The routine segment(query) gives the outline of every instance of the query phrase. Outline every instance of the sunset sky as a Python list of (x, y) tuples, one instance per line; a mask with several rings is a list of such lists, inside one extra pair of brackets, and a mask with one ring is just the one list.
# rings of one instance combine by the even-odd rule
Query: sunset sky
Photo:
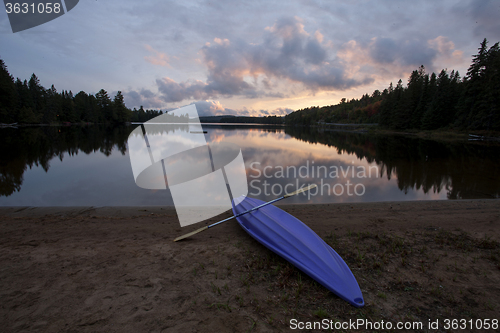
[(395, 83), (401, 78), (405, 84), (410, 72), (423, 64), (429, 72), (445, 68), (457, 70), (464, 75), (483, 38), (487, 38), (491, 45), (500, 40), (500, 0), (431, 1), (357, 0), (341, 1), (142, 1), (82, 0), (74, 9), (57, 19), (37, 27), (13, 34), (6, 13), (0, 14), (0, 54), (14, 78), (27, 79), (35, 72), (44, 88), (54, 84), (57, 90), (71, 90), (75, 94), (82, 90), (94, 94), (103, 88), (113, 97), (118, 90), (122, 91), (128, 108), (140, 107), (167, 110), (195, 102), (201, 115), (232, 114), (256, 116), (270, 114), (283, 115), (299, 108), (336, 104), (343, 98), (360, 98), (362, 94), (385, 89), (391, 81)]

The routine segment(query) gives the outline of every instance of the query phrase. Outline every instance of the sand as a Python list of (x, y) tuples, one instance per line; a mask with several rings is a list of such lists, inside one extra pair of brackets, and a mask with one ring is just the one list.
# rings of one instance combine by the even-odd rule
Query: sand
[[(364, 295), (366, 307), (358, 309), (346, 303), (252, 239), (234, 222), (229, 222), (180, 242), (172, 242), (175, 237), (231, 215), (228, 213), (191, 227), (180, 228), (174, 208), (148, 207), (90, 207), (46, 208), (20, 207), (0, 208), (0, 327), (2, 332), (95, 332), (288, 332), (292, 318), (305, 324), (323, 321), (342, 323), (363, 318), (371, 321), (423, 323), (423, 331), (438, 331), (427, 329), (428, 323), (438, 321), (440, 331), (445, 331), (446, 319), (471, 320), (472, 327), (486, 319), (500, 319), (500, 200), (464, 200), (460, 201), (437, 201), (312, 205), (284, 205), (280, 207), (306, 223), (341, 255), (352, 270)], [(361, 325), (357, 331), (372, 331)]]

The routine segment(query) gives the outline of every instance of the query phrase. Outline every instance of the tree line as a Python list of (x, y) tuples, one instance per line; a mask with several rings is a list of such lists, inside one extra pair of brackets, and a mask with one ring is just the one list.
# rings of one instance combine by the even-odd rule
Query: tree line
[(423, 65), (412, 72), (405, 87), (400, 79), (395, 87), (391, 84), (381, 92), (377, 89), (370, 95), (366, 94), (360, 99), (353, 99), (347, 102), (344, 97), (339, 104), (322, 107), (312, 107), (296, 111), (286, 116), (285, 120), (286, 124), (293, 125), (299, 124), (312, 125), (327, 123), (378, 123), (382, 127), (399, 130), (406, 129), (432, 130), (443, 128), (452, 128), (474, 130), (500, 130), (500, 48), (498, 42), (488, 49), (488, 42), (485, 38), (480, 45), (478, 54), (474, 55), (470, 66), (465, 76), (461, 79), (459, 71), (443, 69), (439, 74), (433, 73), (427, 74)]
[(29, 80), (21, 81), (18, 77), (15, 81), (8, 71), (4, 61), (0, 58), (0, 123), (40, 124), (67, 123), (101, 123), (118, 124), (128, 122), (143, 122), (162, 114), (162, 110), (144, 110), (142, 106), (140, 108), (131, 110), (125, 106), (123, 94), (119, 91), (112, 99), (106, 90), (102, 89), (94, 95), (81, 91), (75, 95), (70, 91), (64, 90), (59, 93), (53, 85), (48, 89), (44, 88), (34, 73)]
[(342, 97), (340, 104), (326, 106), (322, 107), (316, 106), (300, 109), (285, 116), (285, 125), (311, 125), (335, 123), (377, 123), (380, 107), (383, 100), (387, 95), (387, 89), (382, 92), (375, 90), (371, 96), (367, 94), (363, 95), (360, 99), (353, 99), (349, 101)]

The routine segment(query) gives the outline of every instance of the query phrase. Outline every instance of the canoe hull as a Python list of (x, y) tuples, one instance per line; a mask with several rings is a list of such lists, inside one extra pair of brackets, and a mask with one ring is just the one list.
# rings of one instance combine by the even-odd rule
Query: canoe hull
[[(347, 265), (341, 257), (311, 229), (295, 217), (272, 205), (269, 205), (236, 218), (241, 227), (252, 237), (272, 251), (285, 259), (338, 296), (356, 307), (364, 307), (364, 300), (358, 283)], [(235, 215), (265, 203), (259, 199), (246, 198), (232, 209)]]

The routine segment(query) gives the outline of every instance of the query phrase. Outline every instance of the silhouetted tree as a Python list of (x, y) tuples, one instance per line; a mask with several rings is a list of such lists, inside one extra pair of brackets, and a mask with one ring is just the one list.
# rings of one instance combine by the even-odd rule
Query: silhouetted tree
[(464, 82), (464, 86), (458, 107), (458, 114), (457, 125), (463, 128), (480, 129), (491, 129), (500, 130), (500, 112), (499, 108), (500, 102), (500, 56), (499, 43), (494, 44), (488, 51), (487, 48), (488, 40), (485, 38), (479, 47), (478, 54), (473, 56), (473, 61), (467, 72)]
[(99, 114), (103, 115), (104, 119), (104, 121), (108, 122), (116, 122), (117, 117), (114, 111), (110, 97), (109, 97), (107, 92), (103, 89), (102, 89), (96, 94), (95, 98), (96, 96), (97, 105)]
[(124, 98), (121, 92), (122, 91), (118, 91), (113, 101), (114, 114), (116, 115), (116, 122), (122, 123), (127, 122), (129, 118), (128, 111), (124, 103)]
[(16, 121), (15, 113), (17, 106), (17, 97), (16, 90), (13, 77), (8, 73), (7, 67), (2, 59), (0, 59), (0, 122), (8, 123), (12, 123)]

